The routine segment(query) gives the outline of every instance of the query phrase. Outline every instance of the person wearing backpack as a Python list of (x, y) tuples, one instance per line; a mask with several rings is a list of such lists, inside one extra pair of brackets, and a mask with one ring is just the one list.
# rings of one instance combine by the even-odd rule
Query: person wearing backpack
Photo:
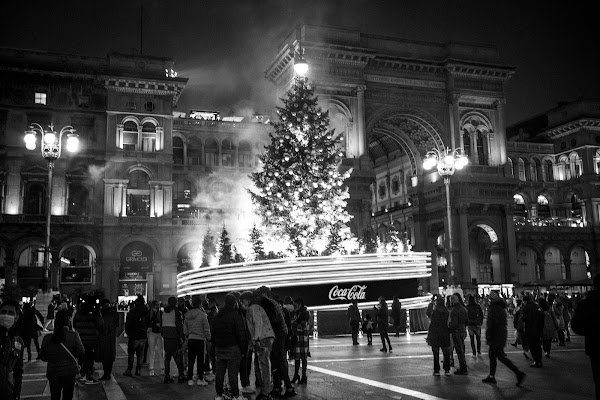
[(128, 313), (125, 327), (125, 331), (128, 337), (128, 366), (123, 375), (126, 376), (132, 376), (132, 373), (134, 358), (137, 354), (137, 364), (135, 374), (137, 376), (141, 375), (142, 360), (147, 338), (147, 330), (149, 323), (149, 312), (145, 304), (144, 298), (139, 294), (136, 300), (135, 300), (133, 309)]

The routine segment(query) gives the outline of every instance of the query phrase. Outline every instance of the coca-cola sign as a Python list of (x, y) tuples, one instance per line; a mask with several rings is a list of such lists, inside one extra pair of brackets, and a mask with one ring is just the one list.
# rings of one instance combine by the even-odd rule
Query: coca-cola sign
[(341, 288), (337, 285), (334, 285), (329, 291), (329, 300), (335, 301), (336, 300), (348, 301), (357, 300), (366, 300), (366, 293), (367, 285), (354, 285), (350, 287)]

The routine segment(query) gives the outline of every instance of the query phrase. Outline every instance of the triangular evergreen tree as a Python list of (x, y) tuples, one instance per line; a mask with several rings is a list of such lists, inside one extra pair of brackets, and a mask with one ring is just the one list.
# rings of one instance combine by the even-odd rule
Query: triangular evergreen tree
[(203, 239), (202, 246), (202, 267), (209, 266), (211, 261), (211, 258), (215, 256), (216, 252), (215, 244), (214, 242), (214, 238), (211, 233), (209, 228), (207, 231)]
[(262, 239), (262, 235), (259, 229), (258, 229), (255, 224), (250, 232), (250, 241), (252, 248), (252, 253), (254, 260), (259, 261), (257, 260), (262, 260), (266, 259), (266, 254), (264, 250), (264, 244)]
[(314, 255), (316, 240), (328, 237), (331, 229), (339, 224), (343, 225), (351, 219), (345, 208), (348, 195), (347, 188), (343, 186), (344, 180), (350, 176), (351, 170), (341, 174), (338, 169), (344, 155), (341, 146), (342, 136), (332, 131), (328, 131), (329, 119), (328, 112), (323, 112), (317, 103), (317, 98), (306, 78), (296, 78), (292, 87), (282, 101), (285, 106), (276, 108), (280, 120), (271, 124), (276, 131), (270, 135), (271, 142), (266, 148), (266, 152), (260, 157), (264, 168), (250, 176), (256, 188), (251, 194), (257, 213), (263, 220), (264, 225), (274, 230), (274, 234), (287, 239), (290, 253), (296, 256)]
[(360, 246), (363, 253), (368, 254), (372, 254), (377, 253), (378, 243), (378, 239), (372, 229), (366, 227), (363, 231), (362, 239), (361, 237), (360, 242)]
[(242, 254), (238, 252), (235, 246), (235, 245), (232, 244), (232, 262), (236, 263), (240, 263), (245, 261), (245, 259)]
[(219, 238), (217, 250), (218, 250), (218, 263), (219, 265), (231, 263), (232, 255), (232, 245), (229, 238), (225, 225), (223, 225), (221, 233)]

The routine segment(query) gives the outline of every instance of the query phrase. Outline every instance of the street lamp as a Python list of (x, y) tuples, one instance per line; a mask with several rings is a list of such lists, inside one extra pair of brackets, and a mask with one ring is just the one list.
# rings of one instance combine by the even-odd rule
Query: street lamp
[(41, 283), (41, 287), (43, 291), (48, 290), (50, 263), (49, 261), (50, 245), (51, 207), (52, 189), (52, 182), (54, 163), (61, 155), (63, 134), (67, 134), (66, 147), (67, 151), (72, 152), (77, 152), (79, 145), (79, 141), (78, 136), (72, 126), (66, 126), (61, 129), (59, 133), (55, 133), (53, 125), (49, 125), (50, 130), (44, 130), (40, 124), (32, 123), (29, 130), (25, 131), (24, 141), (28, 150), (35, 150), (36, 146), (37, 136), (39, 134), (41, 138), (41, 156), (48, 161), (48, 182), (46, 216), (46, 241), (44, 251), (43, 277)]
[(453, 283), (455, 272), (452, 254), (452, 228), (451, 221), (450, 192), (449, 188), (450, 182), (450, 177), (454, 174), (455, 170), (459, 170), (465, 167), (468, 163), (468, 158), (461, 149), (452, 150), (446, 147), (440, 150), (435, 148), (427, 153), (423, 162), (423, 168), (430, 171), (433, 167), (437, 167), (438, 174), (444, 179), (446, 194), (446, 203), (448, 234), (447, 238), (448, 254), (448, 263), (450, 270), (450, 276), (449, 281)]
[(299, 77), (304, 77), (308, 71), (309, 67), (308, 64), (304, 58), (304, 49), (300, 48), (296, 54), (295, 53), (294, 62), (294, 70)]

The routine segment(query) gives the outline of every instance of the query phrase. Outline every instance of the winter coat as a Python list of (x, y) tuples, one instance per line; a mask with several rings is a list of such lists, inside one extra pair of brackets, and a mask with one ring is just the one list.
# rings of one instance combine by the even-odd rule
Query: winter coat
[(117, 311), (112, 306), (101, 310), (101, 313), (104, 325), (100, 340), (99, 346), (100, 352), (99, 356), (101, 361), (115, 361), (116, 357), (116, 330), (119, 325), (119, 316)]
[(168, 305), (164, 310), (164, 311), (161, 315), (161, 334), (164, 339), (174, 339), (183, 340), (184, 337), (183, 332), (183, 318), (177, 308), (170, 308)]
[(587, 355), (600, 356), (600, 342), (598, 339), (598, 333), (600, 330), (600, 318), (597, 316), (600, 315), (600, 290), (595, 290), (590, 292), (589, 292), (585, 299), (581, 300), (576, 307), (571, 320), (571, 327), (576, 334), (585, 336), (585, 350)]
[(401, 325), (402, 321), (402, 317), (403, 311), (399, 302), (394, 301), (392, 304), (391, 313), (391, 317), (393, 321), (393, 326), (397, 326)]
[(539, 307), (537, 303), (531, 301), (523, 306), (522, 311), (522, 319), (524, 327), (524, 331), (526, 332), (527, 336), (536, 337), (541, 337), (543, 331), (544, 321), (543, 314)]
[(565, 307), (562, 303), (554, 303), (552, 307), (552, 312), (554, 313), (555, 321), (556, 319), (558, 329), (563, 330), (565, 329), (564, 311)]
[(260, 303), (261, 306), (265, 311), (268, 317), (274, 332), (275, 332), (276, 336), (283, 337), (287, 336), (288, 332), (287, 325), (285, 321), (285, 316), (282, 308), (280, 304), (269, 298), (265, 296), (262, 299)]
[(245, 322), (239, 312), (232, 307), (227, 305), (224, 306), (213, 319), (212, 330), (212, 337), (216, 348), (223, 348), (235, 346), (239, 346), (241, 353), (246, 355), (248, 343), (248, 339), (246, 336), (246, 331)]
[(142, 303), (138, 303), (131, 311), (129, 311), (125, 325), (125, 331), (129, 339), (134, 340), (146, 339), (147, 335), (147, 329), (149, 325), (149, 311), (146, 306)]
[(275, 334), (272, 328), (267, 315), (263, 308), (257, 304), (251, 304), (246, 312), (246, 319), (249, 335), (249, 340), (254, 343), (255, 341), (267, 338), (275, 338)]
[(184, 317), (183, 329), (184, 335), (189, 339), (204, 340), (210, 339), (211, 333), (206, 313), (202, 309), (198, 308), (193, 308), (187, 312)]
[(103, 332), (103, 319), (99, 313), (91, 312), (80, 310), (76, 314), (73, 320), (73, 327), (75, 331), (77, 331), (84, 346), (85, 347), (94, 347), (98, 345), (101, 332)]
[(468, 316), (467, 323), (468, 326), (481, 326), (483, 323), (483, 312), (481, 308), (478, 304), (468, 304), (466, 307)]
[(21, 393), (23, 372), (24, 372), (23, 363), (24, 342), (17, 334), (17, 328), (11, 328), (9, 331), (0, 325), (0, 394), (2, 394), (2, 399), (11, 400), (19, 398)]
[(546, 310), (548, 311), (543, 311), (544, 319), (542, 335), (542, 339), (547, 340), (555, 339), (557, 336), (557, 324), (556, 319), (552, 310)]
[[(23, 310), (23, 322), (21, 326), (21, 335), (25, 338), (31, 338), (37, 335), (43, 328), (44, 319), (41, 313), (34, 307), (30, 307)], [(39, 326), (37, 322), (38, 318), (41, 323), (42, 323), (42, 327)]]
[(432, 311), (428, 330), (427, 343), (433, 347), (450, 347), (450, 331), (448, 327), (449, 312), (445, 306), (438, 306), (434, 306)]
[(467, 310), (464, 306), (459, 303), (453, 305), (450, 311), (450, 320), (448, 324), (451, 332), (452, 333), (466, 334), (466, 327), (468, 320), (468, 315)]
[(361, 318), (360, 317), (360, 312), (358, 306), (354, 304), (351, 304), (348, 308), (346, 313), (346, 317), (351, 325), (355, 325), (360, 323)]
[(507, 321), (506, 304), (503, 299), (498, 299), (491, 302), (488, 311), (487, 319), (486, 340), (489, 346), (505, 347), (507, 338)]
[[(80, 336), (77, 332), (71, 331), (64, 327), (65, 331), (65, 337), (64, 346), (71, 352), (72, 356), (65, 350), (61, 344), (52, 340), (53, 335), (49, 334), (44, 337), (41, 347), (40, 356), (43, 361), (47, 361), (46, 377), (49, 379), (55, 379), (61, 377), (75, 377), (79, 372), (79, 366), (85, 358), (85, 350), (81, 341)], [(74, 356), (77, 360), (77, 363), (73, 358)]]

